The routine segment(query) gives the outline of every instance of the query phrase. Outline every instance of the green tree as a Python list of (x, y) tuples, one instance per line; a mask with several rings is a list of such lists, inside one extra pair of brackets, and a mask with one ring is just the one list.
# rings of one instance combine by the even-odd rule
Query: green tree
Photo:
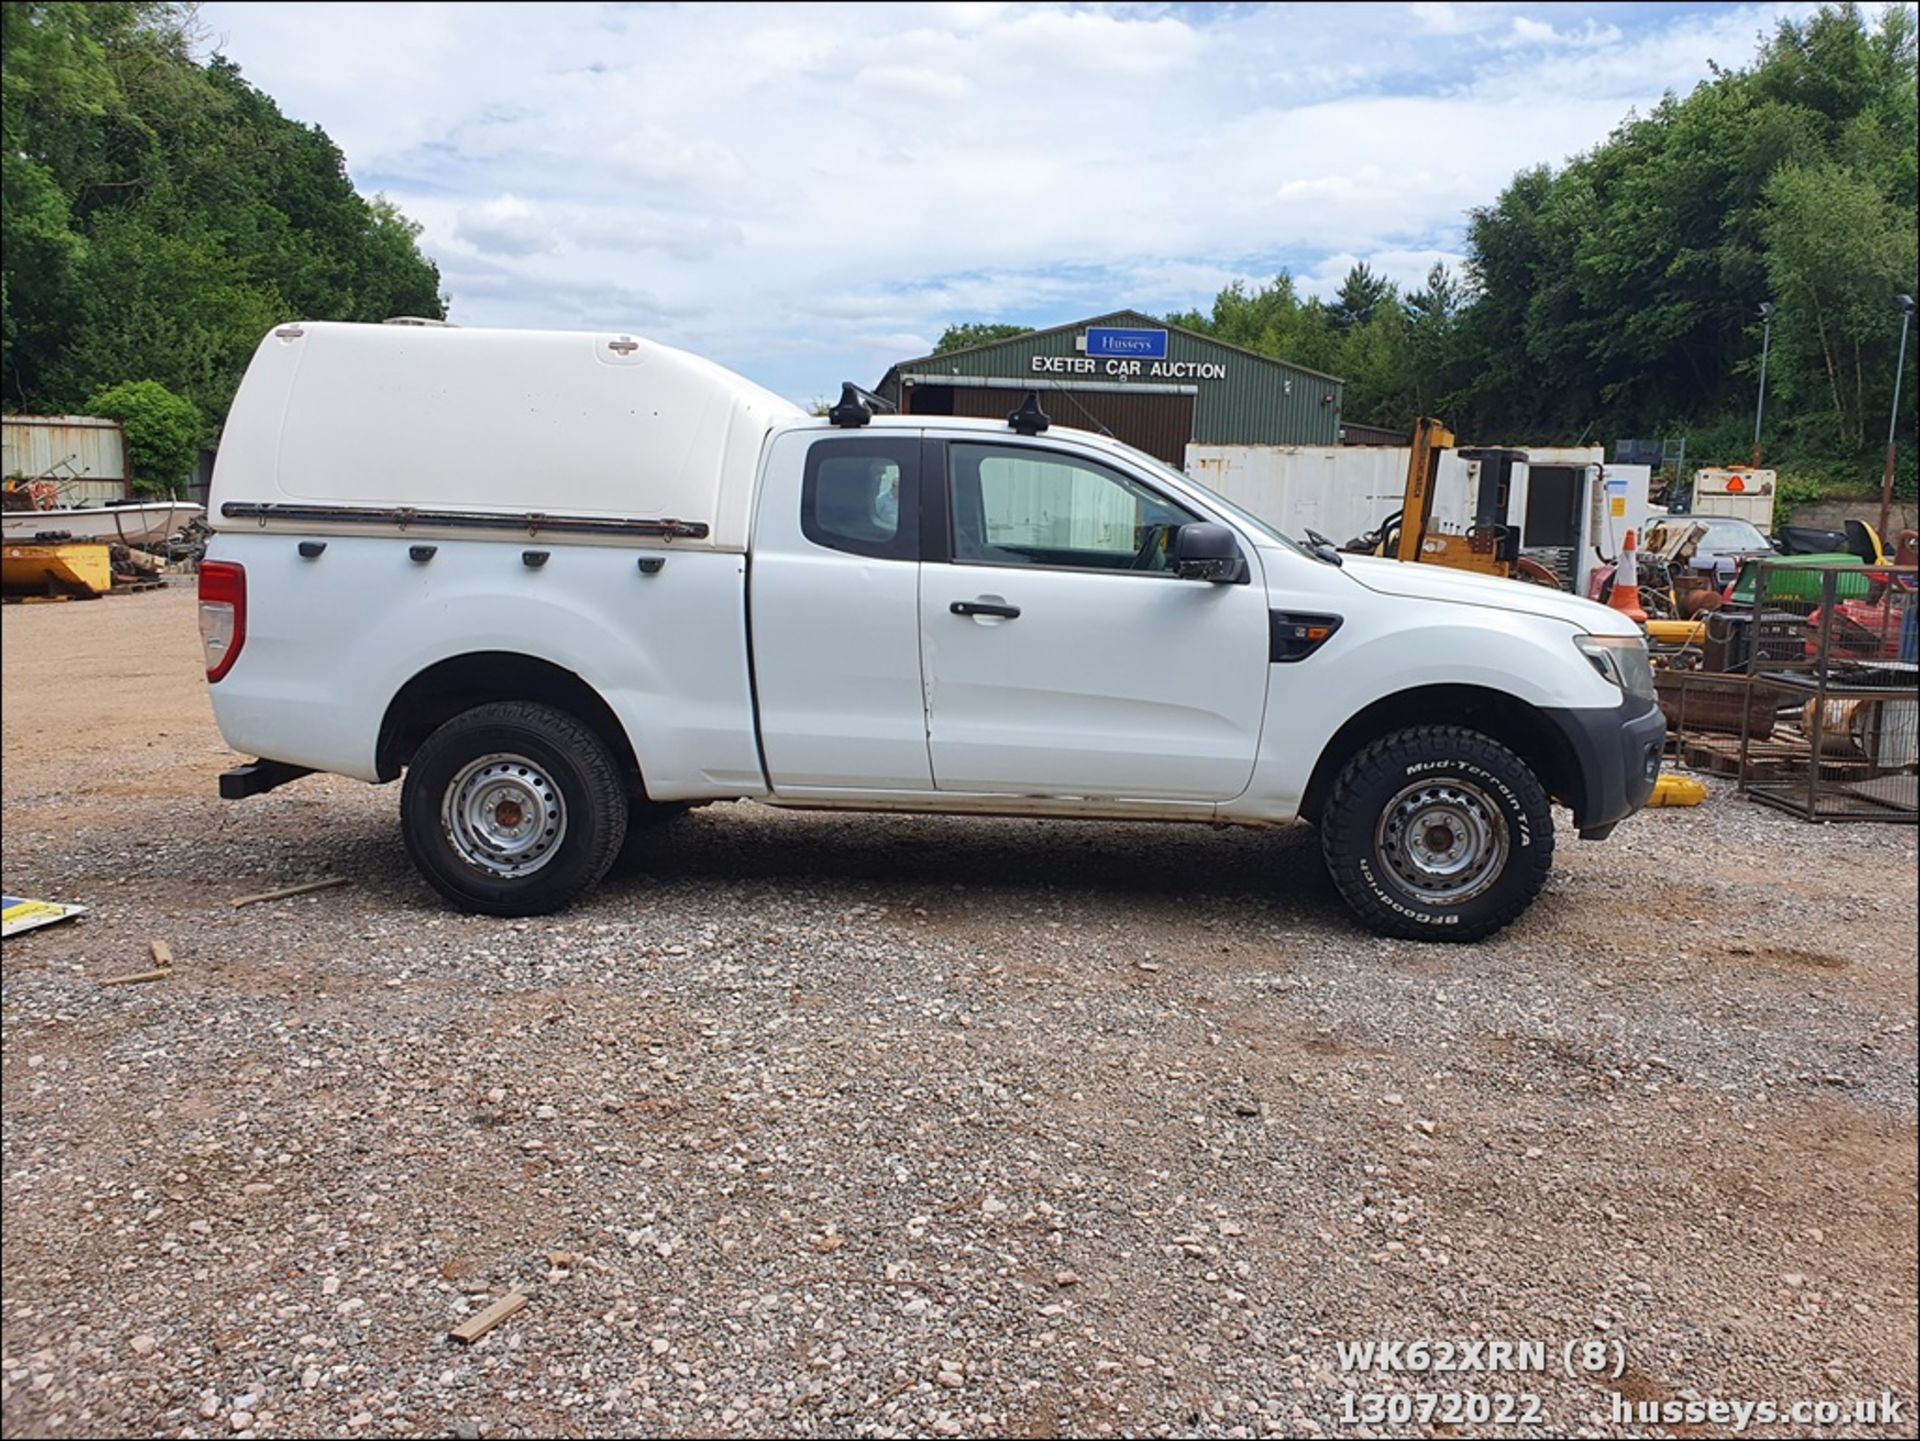
[(1029, 333), (1031, 327), (1008, 323), (983, 322), (949, 324), (936, 344), (933, 354), (939, 354), (989, 343)]
[(8, 0), (0, 9), (0, 255), (0, 350), (11, 378), (15, 357), (38, 356), (54, 346), (75, 293), (75, 270), (85, 254), (85, 239), (74, 227), (70, 196), (57, 179), (52, 160), (63, 125), (100, 125), (118, 96), (101, 47), (90, 34), (89, 7), (78, 3), (31, 5)]
[(1339, 338), (1333, 329), (1328, 309), (1317, 300), (1302, 301), (1291, 275), (1283, 271), (1268, 283), (1250, 291), (1244, 283), (1237, 280), (1218, 293), (1209, 313), (1195, 311), (1168, 315), (1168, 323), (1214, 336), (1223, 341), (1314, 369), (1338, 374)]
[(1373, 272), (1365, 262), (1359, 262), (1350, 268), (1329, 311), (1329, 317), (1334, 329), (1344, 332), (1357, 325), (1363, 325), (1370, 320), (1378, 309), (1392, 301), (1396, 295), (1394, 286), (1384, 278)]
[(1782, 361), (1782, 395), (1800, 411), (1801, 424), (1831, 425), (1834, 445), (1841, 451), (1870, 449), (1871, 417), (1884, 416), (1892, 392), (1878, 371), (1870, 383), (1867, 357), (1885, 348), (1894, 294), (1910, 284), (1916, 265), (1916, 232), (1879, 193), (1870, 179), (1831, 163), (1814, 166), (1791, 165), (1774, 174), (1766, 189), (1767, 210), (1763, 220), (1767, 275), (1780, 307), (1774, 341)]
[(1423, 287), (1408, 294), (1404, 306), (1409, 328), (1404, 359), (1413, 414), (1402, 417), (1408, 422), (1420, 415), (1444, 415), (1452, 411), (1452, 396), (1458, 385), (1457, 368), (1459, 321), (1466, 295), (1461, 280), (1442, 263), (1436, 262), (1429, 270)]
[(119, 420), (124, 426), (130, 471), (135, 489), (143, 493), (177, 495), (184, 490), (198, 457), (204, 431), (202, 416), (192, 402), (151, 380), (122, 383), (95, 393), (84, 402), (88, 414)]
[(1410, 428), (1412, 420), (1421, 412), (1423, 398), (1413, 363), (1413, 323), (1402, 305), (1385, 303), (1384, 296), (1368, 319), (1352, 324), (1343, 335), (1337, 368), (1345, 382), (1343, 414), (1370, 424)]
[[(1745, 460), (1760, 353), (1759, 301), (1777, 303), (1769, 372), (1768, 445), (1789, 468), (1866, 484), (1879, 473), (1878, 422), (1888, 412), (1900, 322), (1891, 297), (1915, 293), (1920, 220), (1914, 12), (1891, 6), (1870, 23), (1855, 5), (1839, 4), (1778, 25), (1747, 69), (1720, 68), (1685, 97), (1668, 95), (1646, 115), (1629, 115), (1605, 142), (1556, 171), (1543, 165), (1520, 172), (1496, 198), (1470, 212), (1462, 274), (1438, 266), (1398, 304), (1391, 284), (1362, 263), (1350, 269), (1332, 305), (1302, 299), (1287, 274), (1264, 286), (1227, 285), (1208, 309), (1169, 317), (1170, 322), (1345, 378), (1347, 417), (1390, 426), (1437, 413), (1463, 436), (1524, 442), (1692, 432), (1701, 461)], [(1908, 366), (1901, 411), (1911, 420), (1920, 409), (1920, 365)]]
[(1872, 22), (1846, 3), (1779, 24), (1747, 69), (1722, 68), (1685, 98), (1669, 95), (1646, 116), (1629, 116), (1606, 142), (1560, 169), (1523, 171), (1492, 204), (1471, 212), (1466, 273), (1471, 293), (1443, 350), (1456, 430), (1521, 440), (1690, 431), (1713, 451), (1701, 460), (1744, 459), (1759, 362), (1758, 302), (1772, 298), (1778, 307), (1769, 372), (1768, 448), (1786, 461), (1868, 481), (1879, 468), (1871, 418), (1886, 415), (1899, 330), (1891, 295), (1915, 290), (1916, 176), (1915, 18), (1909, 7), (1888, 7)]
[(418, 229), (383, 198), (356, 194), (338, 149), (319, 128), (290, 121), (223, 56), (196, 62), (190, 40), (192, 7), (144, 0), (73, 4), (6, 2), (5, 14), (0, 287), (5, 343), (0, 355), (0, 397), (10, 409), (78, 410), (86, 396), (130, 378), (152, 379), (191, 401), (215, 424), (223, 416), (252, 349), (272, 324), (294, 318), (376, 321), (401, 313), (443, 318), (438, 272), (417, 248)]

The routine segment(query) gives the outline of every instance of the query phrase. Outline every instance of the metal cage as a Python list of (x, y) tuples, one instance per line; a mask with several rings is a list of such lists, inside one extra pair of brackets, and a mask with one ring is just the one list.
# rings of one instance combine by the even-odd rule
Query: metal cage
[(1770, 695), (1772, 726), (1742, 719), (1739, 788), (1753, 798), (1811, 820), (1920, 821), (1920, 669), (1916, 660), (1916, 623), (1920, 616), (1914, 568), (1877, 565), (1799, 565), (1784, 560), (1761, 563), (1755, 583), (1748, 668), (1754, 691)]

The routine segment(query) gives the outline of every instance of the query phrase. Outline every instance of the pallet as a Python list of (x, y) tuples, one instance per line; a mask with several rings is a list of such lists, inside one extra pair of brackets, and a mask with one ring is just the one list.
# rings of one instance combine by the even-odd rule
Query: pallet
[[(1783, 739), (1749, 740), (1746, 751), (1746, 781), (1783, 780), (1802, 777), (1815, 762), (1808, 740), (1795, 736)], [(1741, 777), (1741, 739), (1736, 735), (1703, 734), (1681, 737), (1679, 755), (1682, 764), (1692, 769), (1730, 777)], [(1865, 756), (1827, 754), (1817, 758), (1822, 772), (1871, 769), (1871, 763)]]
[(117, 576), (111, 588), (106, 594), (115, 595), (147, 592), (167, 588), (167, 583), (164, 579), (152, 578), (145, 578), (135, 581), (123, 581)]
[(0, 598), (0, 604), (12, 605), (35, 604), (62, 603), (73, 600), (95, 597), (79, 597), (68, 595), (7, 595)]
[[(1680, 737), (1680, 762), (1689, 768), (1723, 776), (1738, 776), (1741, 768), (1741, 741), (1737, 735), (1699, 734)], [(1779, 743), (1768, 741), (1749, 742), (1748, 752), (1750, 766), (1763, 759), (1777, 760), (1776, 756), (1767, 753), (1776, 749)]]

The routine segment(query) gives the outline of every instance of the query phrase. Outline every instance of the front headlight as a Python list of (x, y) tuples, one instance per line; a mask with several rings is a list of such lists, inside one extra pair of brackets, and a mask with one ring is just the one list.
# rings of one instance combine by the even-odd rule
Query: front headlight
[(1574, 638), (1575, 644), (1599, 673), (1627, 694), (1651, 700), (1656, 696), (1653, 674), (1645, 641), (1642, 637), (1581, 635)]

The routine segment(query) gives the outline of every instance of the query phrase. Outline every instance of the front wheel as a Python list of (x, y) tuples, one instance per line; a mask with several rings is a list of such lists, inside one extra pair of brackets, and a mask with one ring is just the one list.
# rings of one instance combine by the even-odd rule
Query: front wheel
[(1481, 733), (1455, 726), (1420, 726), (1390, 734), (1363, 748), (1340, 772), (1321, 815), (1322, 848), (1331, 878), (1360, 920), (1377, 933), (1400, 938), (1462, 942), (1478, 940), (1505, 927), (1525, 911), (1541, 890), (1552, 862), (1553, 832), (1549, 799), (1534, 772), (1513, 752)]
[(628, 804), (620, 770), (604, 742), (577, 718), (551, 707), (521, 701), (482, 705), (450, 719), (430, 735), (413, 758), (404, 779), (401, 804), (403, 835), (408, 852), (425, 879), (444, 896), (465, 909), (498, 916), (529, 916), (562, 909), (602, 878), (618, 851), (627, 828)]

